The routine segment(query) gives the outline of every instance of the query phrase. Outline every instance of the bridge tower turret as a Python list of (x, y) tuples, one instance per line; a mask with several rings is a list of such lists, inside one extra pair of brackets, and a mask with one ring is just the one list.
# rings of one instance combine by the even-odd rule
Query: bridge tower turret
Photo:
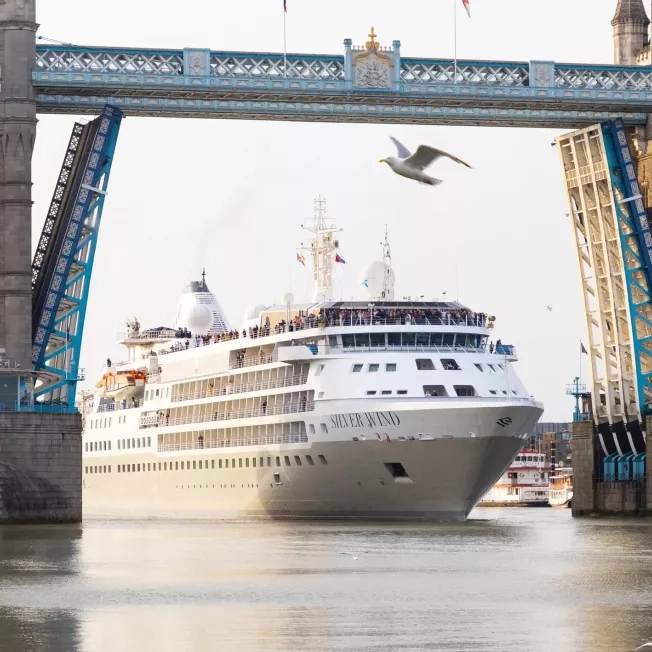
[(649, 42), (648, 30), (650, 23), (642, 0), (618, 0), (616, 11), (611, 23), (613, 28), (614, 50), (614, 63), (618, 65), (637, 65), (637, 55)]

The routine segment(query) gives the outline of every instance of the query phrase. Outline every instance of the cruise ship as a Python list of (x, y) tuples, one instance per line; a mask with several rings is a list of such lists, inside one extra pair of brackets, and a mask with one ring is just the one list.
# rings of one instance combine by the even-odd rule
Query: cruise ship
[(395, 300), (389, 241), (385, 238), (382, 259), (367, 269), (358, 301), (338, 301), (333, 298), (333, 267), (342, 261), (335, 222), (327, 217), (324, 200), (318, 200), (308, 228), (312, 236), (306, 255), (297, 252), (298, 263), (311, 263), (315, 289), (312, 302), (297, 305), (289, 292), (281, 305), (257, 306), (248, 310), (239, 329), (229, 327), (204, 275), (185, 289), (173, 327), (144, 330), (134, 318), (119, 339), (128, 352), (123, 362), (108, 360), (94, 391), (84, 397), (83, 507), (85, 516), (223, 518), (233, 517), (464, 520), (519, 453), (544, 408), (528, 394), (512, 367), (517, 358), (513, 346), (490, 342), (495, 319), (452, 301)]

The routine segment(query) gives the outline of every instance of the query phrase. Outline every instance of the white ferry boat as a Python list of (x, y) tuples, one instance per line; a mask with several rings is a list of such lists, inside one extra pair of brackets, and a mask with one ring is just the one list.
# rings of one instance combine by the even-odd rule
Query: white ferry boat
[(573, 473), (572, 469), (562, 468), (555, 474), (550, 477), (549, 496), (549, 503), (551, 507), (566, 508), (572, 506), (573, 488)]
[(441, 520), (464, 519), (511, 462), (542, 413), (542, 405), (531, 398), (512, 368), (517, 355), (510, 345), (488, 346), (494, 319), (451, 301), (395, 301), (389, 242), (385, 241), (383, 262), (372, 265), (362, 301), (333, 301), (332, 266), (340, 258), (334, 222), (326, 218), (323, 201), (317, 201), (310, 250), (316, 287), (314, 302), (295, 306), (289, 294), (284, 305), (259, 306), (247, 312), (241, 329), (229, 329), (204, 278), (188, 287), (174, 329), (142, 330), (134, 319), (119, 340), (128, 350), (128, 359), (118, 363), (109, 360), (94, 394), (84, 399), (83, 505), (85, 515), (136, 517), (231, 517), (245, 516)]
[(525, 449), (518, 454), (510, 466), (480, 502), (480, 506), (493, 506), (536, 507), (549, 505), (549, 483), (552, 466), (546, 460), (545, 455), (532, 450)]

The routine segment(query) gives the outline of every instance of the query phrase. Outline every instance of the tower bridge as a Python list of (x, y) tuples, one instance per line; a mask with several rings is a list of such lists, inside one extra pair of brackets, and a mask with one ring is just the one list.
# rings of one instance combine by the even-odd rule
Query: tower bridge
[[(372, 29), (364, 46), (346, 39), (339, 55), (220, 51), (206, 48), (152, 49), (36, 44), (36, 0), (6, 0), (0, 4), (0, 404), (0, 520), (79, 520), (81, 516), (81, 422), (75, 403), (84, 320), (101, 217), (122, 116), (193, 117), (326, 122), (533, 127), (578, 130), (557, 139), (574, 230), (587, 323), (592, 373), (589, 399), (592, 405), (592, 421), (578, 424), (576, 452), (576, 489), (596, 486), (604, 456), (645, 455), (652, 409), (652, 237), (648, 223), (652, 201), (652, 124), (652, 48), (644, 0), (618, 0), (613, 21), (614, 65), (601, 65), (544, 61), (471, 61), (403, 56), (398, 39), (385, 46)], [(31, 256), (31, 163), (38, 113), (99, 115), (88, 124), (75, 124), (34, 260)], [(652, 482), (648, 481), (636, 508), (652, 507)], [(579, 513), (595, 510), (598, 492), (592, 491), (592, 498), (578, 507)]]

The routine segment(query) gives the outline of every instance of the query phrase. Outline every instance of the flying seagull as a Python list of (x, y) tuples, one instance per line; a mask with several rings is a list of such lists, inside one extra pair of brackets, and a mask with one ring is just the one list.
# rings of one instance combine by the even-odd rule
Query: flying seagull
[(379, 160), (388, 164), (396, 174), (419, 182), (420, 183), (434, 186), (443, 183), (443, 181), (429, 176), (423, 172), (428, 166), (441, 157), (446, 157), (460, 164), (472, 169), (470, 165), (456, 157), (443, 151), (421, 144), (413, 154), (395, 138), (390, 137), (397, 149), (398, 157), (390, 157)]
[[(351, 556), (353, 560), (358, 560), (359, 558), (359, 556), (355, 555), (350, 554), (352, 553), (344, 552), (340, 552), (340, 554)], [(361, 553), (358, 554), (360, 555), (367, 554), (368, 551), (364, 551)]]

